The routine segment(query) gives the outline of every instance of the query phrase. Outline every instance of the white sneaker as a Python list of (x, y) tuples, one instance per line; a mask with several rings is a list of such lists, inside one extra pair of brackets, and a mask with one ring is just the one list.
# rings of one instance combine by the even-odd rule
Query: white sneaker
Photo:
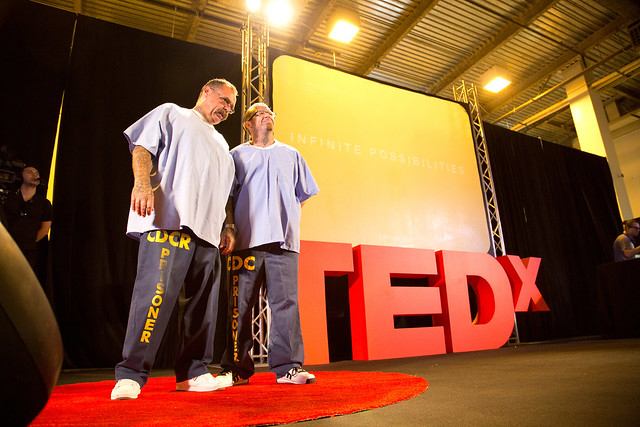
[(140, 387), (139, 383), (133, 380), (129, 379), (119, 379), (111, 392), (111, 400), (127, 400), (136, 399), (140, 393)]
[(314, 375), (308, 372), (300, 367), (294, 367), (289, 370), (285, 375), (277, 379), (277, 383), (284, 384), (298, 384), (296, 385), (304, 384), (308, 384), (315, 383), (316, 380)]
[(233, 386), (233, 375), (232, 371), (228, 370), (224, 370), (221, 372), (215, 377), (216, 381), (224, 387), (229, 387)]
[(230, 370), (225, 369), (214, 378), (224, 387), (228, 387), (242, 385), (246, 385), (249, 383), (249, 379), (245, 379), (234, 373)]
[(185, 391), (206, 392), (218, 390), (223, 389), (225, 386), (215, 379), (210, 373), (207, 373), (188, 380), (180, 382), (176, 384), (176, 391)]

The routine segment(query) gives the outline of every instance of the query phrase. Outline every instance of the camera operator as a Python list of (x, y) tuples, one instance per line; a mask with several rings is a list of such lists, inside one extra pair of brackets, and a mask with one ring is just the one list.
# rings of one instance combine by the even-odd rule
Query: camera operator
[(640, 245), (638, 245), (638, 237), (640, 234), (640, 222), (636, 219), (624, 221), (624, 233), (619, 236), (615, 241), (613, 247), (614, 261), (624, 261), (638, 257), (640, 257)]
[(9, 191), (3, 205), (7, 223), (7, 229), (23, 253), (42, 284), (44, 276), (40, 270), (38, 257), (39, 253), (38, 242), (48, 234), (52, 223), (52, 205), (45, 197), (37, 193), (37, 189), (40, 183), (40, 175), (36, 167), (26, 166), (20, 173), (22, 180), (20, 187), (15, 191)]

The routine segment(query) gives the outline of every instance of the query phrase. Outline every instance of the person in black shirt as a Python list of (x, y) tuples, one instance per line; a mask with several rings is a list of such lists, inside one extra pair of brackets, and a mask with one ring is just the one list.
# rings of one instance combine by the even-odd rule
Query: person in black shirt
[(22, 185), (15, 191), (9, 192), (4, 204), (4, 211), (7, 223), (7, 229), (23, 253), (33, 270), (42, 282), (42, 277), (39, 273), (38, 248), (38, 242), (48, 234), (52, 223), (52, 206), (50, 202), (36, 191), (40, 181), (40, 175), (36, 167), (28, 166), (21, 171)]

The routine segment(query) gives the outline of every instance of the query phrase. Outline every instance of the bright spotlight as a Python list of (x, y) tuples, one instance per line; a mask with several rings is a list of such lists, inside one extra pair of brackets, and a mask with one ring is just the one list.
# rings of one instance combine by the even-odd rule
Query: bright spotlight
[(351, 40), (359, 30), (361, 25), (358, 12), (352, 9), (348, 9), (343, 7), (337, 7), (328, 20), (329, 37), (344, 43), (349, 43)]
[(280, 25), (284, 24), (290, 20), (292, 16), (292, 8), (287, 0), (274, 0), (268, 5), (267, 15), (270, 22), (276, 25)]
[(246, 5), (248, 9), (251, 13), (255, 13), (256, 11), (260, 9), (261, 4), (261, 0), (246, 0)]
[(480, 76), (481, 85), (487, 90), (496, 93), (503, 89), (511, 83), (511, 79), (508, 74), (507, 70), (499, 66), (494, 66), (486, 72)]

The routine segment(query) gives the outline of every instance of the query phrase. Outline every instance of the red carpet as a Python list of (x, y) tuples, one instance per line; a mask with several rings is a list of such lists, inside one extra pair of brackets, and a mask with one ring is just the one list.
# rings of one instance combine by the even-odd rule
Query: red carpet
[(175, 392), (175, 377), (151, 378), (136, 400), (124, 401), (110, 401), (110, 393), (115, 381), (107, 381), (58, 386), (54, 390), (46, 406), (31, 425), (40, 426), (99, 425), (108, 426), (213, 425), (238, 426), (285, 423), (351, 413), (384, 406), (414, 397), (427, 389), (428, 383), (425, 379), (404, 374), (372, 372), (314, 372), (318, 382), (308, 385), (276, 385), (274, 373), (259, 373), (253, 376), (249, 385), (232, 387), (219, 391), (205, 393), (189, 392)]

